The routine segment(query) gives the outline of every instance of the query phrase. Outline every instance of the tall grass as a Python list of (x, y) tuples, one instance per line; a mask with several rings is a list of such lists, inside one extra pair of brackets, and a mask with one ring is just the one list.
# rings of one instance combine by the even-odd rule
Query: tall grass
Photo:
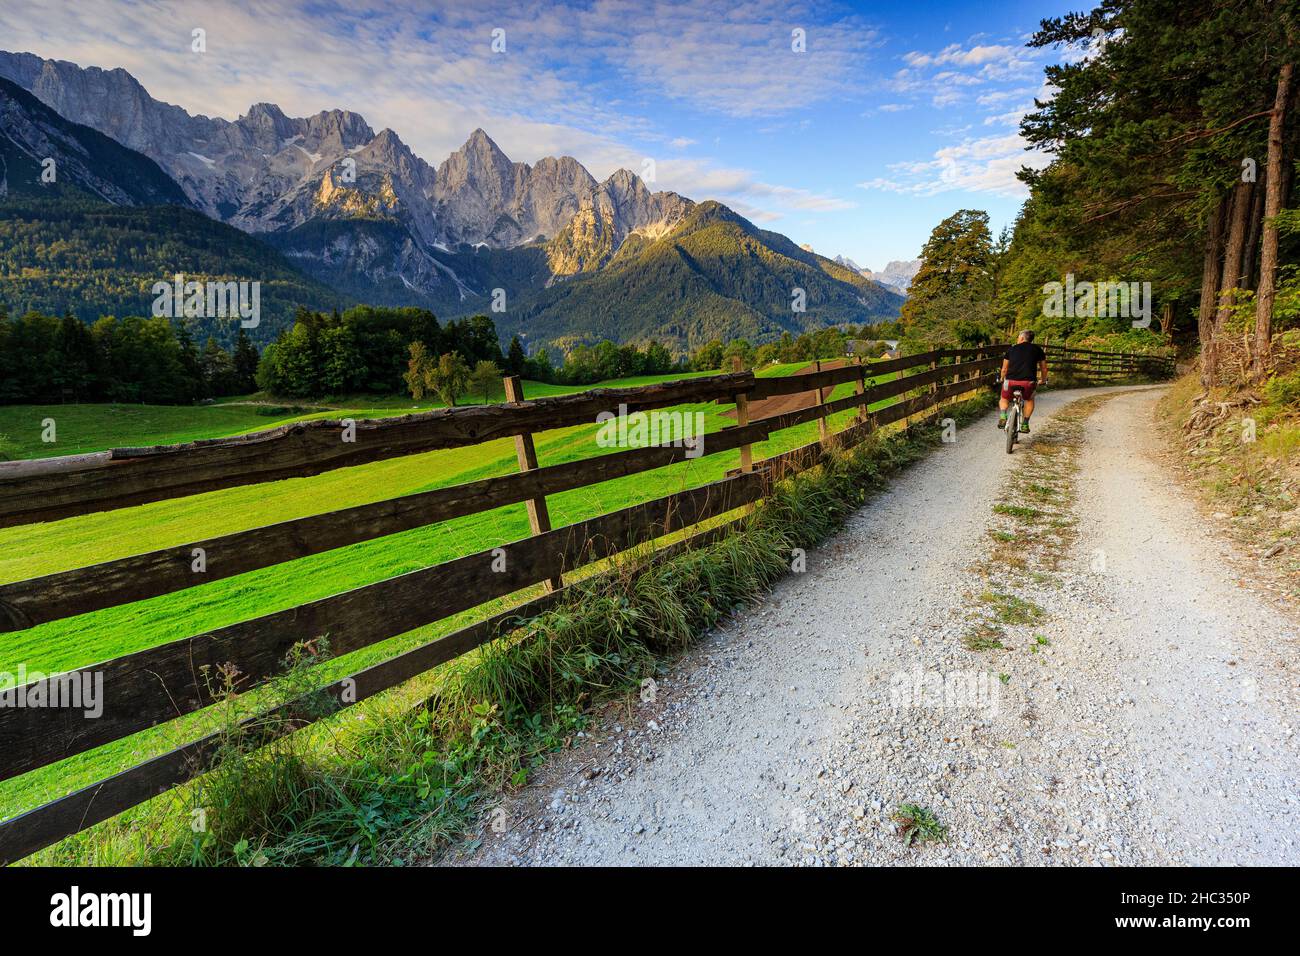
[[(813, 546), (838, 529), (845, 517), (892, 474), (934, 446), (937, 428), (921, 426), (871, 438), (851, 450), (827, 452), (818, 466), (782, 481), (734, 531), (713, 542), (659, 559), (643, 552), (630, 555), (605, 574), (574, 585), (570, 597), (509, 634), (387, 694), (266, 745), (232, 729), (215, 769), (183, 787), (73, 837), (33, 858), (43, 864), (286, 865), (401, 864), (428, 860), (470, 829), (488, 794), (525, 783), (530, 773), (585, 725), (594, 705), (628, 694), (724, 616), (756, 598), (789, 569), (792, 549)], [(310, 661), (299, 658), (273, 687), (275, 698), (294, 700), (312, 683)], [(989, 406), (988, 396), (943, 410), (961, 423)]]

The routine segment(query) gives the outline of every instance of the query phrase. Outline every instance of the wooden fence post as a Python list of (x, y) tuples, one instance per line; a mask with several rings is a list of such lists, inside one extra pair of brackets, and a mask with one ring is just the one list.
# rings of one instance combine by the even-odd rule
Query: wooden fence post
[[(830, 438), (829, 424), (826, 416), (822, 415), (818, 420), (818, 424), (819, 438), (822, 443), (828, 443)], [(816, 391), (816, 403), (819, 407), (825, 404), (825, 395), (826, 389), (819, 387)], [(816, 359), (815, 364), (816, 372), (820, 373), (822, 370), (822, 363), (820, 359)]]
[[(744, 393), (739, 393), (735, 395), (736, 411), (736, 427), (743, 427), (750, 424), (748, 404), (748, 396)], [(753, 471), (753, 453), (751, 444), (747, 443), (740, 446), (740, 473), (749, 473)], [(743, 371), (741, 356), (732, 356), (732, 371), (737, 372)], [(745, 506), (745, 513), (752, 513), (755, 509), (755, 503), (751, 502)]]
[[(939, 382), (937, 376), (931, 384), (930, 389), (931, 396), (936, 395), (939, 389)], [(937, 370), (940, 362), (939, 358), (936, 356), (929, 364), (929, 369), (932, 373)]]
[[(855, 384), (855, 392), (859, 397), (865, 393), (865, 368), (861, 356), (856, 356), (855, 360), (858, 367), (858, 375)], [(857, 418), (859, 422), (865, 421), (869, 415), (868, 410), (867, 403), (864, 402), (858, 406), (858, 411)]]
[[(529, 499), (526, 504), (531, 530), (534, 536), (550, 531), (551, 527), (545, 495), (537, 498)], [(532, 436), (528, 431), (515, 436), (515, 443), (518, 465), (521, 472), (538, 469), (538, 461)], [(525, 401), (521, 378), (516, 375), (503, 378), (507, 402), (520, 403)], [(544, 583), (548, 592), (557, 590), (563, 587), (562, 575), (558, 574)]]
[[(736, 410), (736, 422), (738, 428), (749, 425), (748, 396), (742, 392), (735, 396)], [(747, 443), (740, 447), (740, 469), (742, 473), (753, 472), (753, 458), (752, 445)], [(732, 371), (737, 372), (742, 371), (742, 359), (736, 354), (732, 359)]]

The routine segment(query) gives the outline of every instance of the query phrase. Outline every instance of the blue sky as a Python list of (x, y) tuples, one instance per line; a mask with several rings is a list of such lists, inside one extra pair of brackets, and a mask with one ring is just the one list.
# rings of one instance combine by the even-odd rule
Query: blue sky
[[(1056, 0), (979, 2), (784, 3), (773, 0), (506, 2), (255, 0), (247, 3), (77, 0), (0, 0), (5, 8), (4, 48), (132, 72), (154, 96), (195, 112), (235, 119), (256, 101), (275, 102), (293, 116), (341, 107), (361, 113), (376, 130), (389, 126), (422, 157), (435, 165), (482, 126), (512, 159), (532, 162), (545, 155), (573, 154), (600, 179), (622, 166), (653, 175), (652, 189), (672, 189), (696, 200), (715, 199), (825, 255), (846, 255), (868, 269), (917, 255), (933, 224), (960, 207), (987, 209), (996, 229), (1012, 220), (1024, 195), (1013, 174), (1021, 164), (1044, 165), (1048, 158), (1024, 151), (1015, 122), (1036, 96), (1046, 97), (1041, 68), (1073, 53), (1022, 46), (1041, 18), (1073, 8)], [(206, 30), (207, 52), (191, 52), (192, 29)], [(803, 31), (804, 52), (795, 52), (795, 30)]]

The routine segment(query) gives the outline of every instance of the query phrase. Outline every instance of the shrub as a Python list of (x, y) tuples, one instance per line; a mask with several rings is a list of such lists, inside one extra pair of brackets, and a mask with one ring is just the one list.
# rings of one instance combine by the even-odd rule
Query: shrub
[(1277, 407), (1300, 407), (1300, 367), (1286, 374), (1270, 378), (1263, 388), (1264, 396), (1268, 404)]

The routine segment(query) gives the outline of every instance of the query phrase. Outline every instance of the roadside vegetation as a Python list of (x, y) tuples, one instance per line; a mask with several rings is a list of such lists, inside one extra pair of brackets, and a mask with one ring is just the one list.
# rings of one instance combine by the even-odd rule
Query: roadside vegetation
[(1258, 560), (1258, 580), (1270, 582), (1292, 601), (1300, 596), (1300, 460), (1300, 330), (1284, 334), (1275, 350), (1281, 368), (1259, 388), (1204, 387), (1193, 374), (1183, 377), (1162, 400), (1158, 410), (1187, 477), (1205, 505), (1209, 517), (1235, 539), (1245, 553)]

